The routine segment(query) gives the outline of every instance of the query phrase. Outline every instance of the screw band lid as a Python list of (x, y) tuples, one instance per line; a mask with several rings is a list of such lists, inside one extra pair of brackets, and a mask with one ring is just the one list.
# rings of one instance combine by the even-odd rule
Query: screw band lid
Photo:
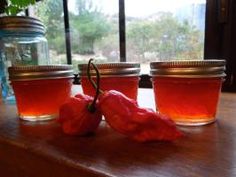
[[(115, 63), (102, 63), (96, 64), (97, 67), (100, 73), (101, 77), (120, 76), (138, 76), (140, 72), (140, 65), (139, 63), (129, 62), (119, 62)], [(87, 64), (79, 64), (78, 67), (80, 76), (87, 76)], [(93, 67), (91, 65), (90, 72), (93, 77), (94, 75), (95, 77), (96, 73)]]
[(156, 62), (151, 62), (150, 65), (151, 70), (150, 71), (150, 75), (152, 76), (167, 77), (165, 76), (172, 77), (185, 77), (194, 78), (215, 77), (224, 77), (226, 76), (225, 71), (224, 73), (225, 69), (226, 61), (224, 60), (180, 60), (176, 61)]
[(17, 33), (19, 33), (19, 35), (23, 33), (23, 34), (32, 33), (45, 34), (46, 30), (45, 27), (42, 22), (38, 19), (32, 17), (18, 16), (3, 16), (5, 17), (0, 17), (0, 34), (2, 33), (5, 35), (9, 35)]
[(74, 74), (72, 65), (31, 65), (33, 66), (30, 65), (26, 66), (13, 66), (8, 68), (9, 76), (9, 80), (14, 81), (34, 80), (52, 79), (65, 78), (72, 78), (74, 77), (73, 73)]

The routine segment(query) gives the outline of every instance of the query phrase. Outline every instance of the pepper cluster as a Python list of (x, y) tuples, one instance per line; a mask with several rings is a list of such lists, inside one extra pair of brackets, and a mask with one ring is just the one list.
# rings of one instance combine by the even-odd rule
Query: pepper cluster
[[(174, 122), (166, 116), (159, 114), (148, 108), (140, 108), (136, 101), (127, 97), (123, 94), (117, 91), (113, 90), (102, 92), (104, 91), (99, 90), (99, 83), (100, 79), (99, 72), (95, 65), (92, 63), (92, 59), (90, 59), (88, 65), (88, 76), (91, 83), (96, 90), (96, 94), (94, 98), (86, 95), (79, 94), (72, 98), (60, 108), (60, 114), (58, 120), (62, 125), (64, 132), (68, 134), (77, 135), (85, 135), (96, 130), (100, 122), (103, 114), (104, 115), (106, 122), (115, 130), (131, 139), (141, 142), (160, 140), (172, 141), (182, 136), (182, 134), (176, 127)], [(91, 78), (89, 71), (91, 66), (96, 70), (97, 76), (96, 84)]]

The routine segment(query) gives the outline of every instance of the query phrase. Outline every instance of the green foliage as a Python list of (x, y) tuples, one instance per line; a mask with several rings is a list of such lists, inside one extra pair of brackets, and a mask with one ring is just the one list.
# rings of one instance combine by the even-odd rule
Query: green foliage
[(2, 13), (8, 15), (16, 15), (20, 12), (24, 10), (30, 5), (34, 5), (36, 2), (36, 0), (1, 0), (2, 2), (0, 4), (0, 13)]
[(96, 12), (92, 13), (90, 13), (81, 15), (76, 18), (78, 19), (74, 21), (74, 26), (78, 33), (78, 53), (83, 54), (93, 54), (94, 52), (94, 45), (95, 41), (99, 40), (109, 32), (109, 26), (104, 17), (100, 13)]
[(120, 56), (119, 55), (119, 38), (118, 33), (114, 33), (107, 35), (108, 36), (102, 38), (102, 39), (95, 42), (95, 50), (98, 51), (102, 51), (102, 55), (106, 58), (108, 58), (110, 62), (115, 62), (119, 61)]
[(105, 17), (98, 9), (97, 7), (93, 6), (92, 1), (90, 0), (78, 0), (76, 4), (78, 12), (77, 15), (71, 15), (72, 19), (72, 26), (77, 30), (74, 30), (74, 33), (77, 33), (78, 38), (73, 45), (79, 47), (76, 51), (80, 54), (93, 54), (94, 52), (94, 43), (98, 40), (99, 40), (104, 36), (108, 34), (110, 27), (110, 26)]
[(57, 51), (58, 54), (62, 54), (66, 52), (65, 48), (66, 49), (64, 36), (60, 35), (57, 36), (49, 41), (49, 46), (51, 46), (50, 49), (53, 50)]
[(43, 21), (47, 28), (47, 36), (49, 39), (53, 39), (59, 35), (61, 35), (64, 33), (63, 16), (62, 17), (63, 11), (63, 2), (60, 0), (46, 0), (40, 4), (37, 9), (37, 14), (42, 21)]
[[(148, 61), (146, 56), (151, 54), (153, 58), (160, 60), (173, 59), (197, 59), (203, 57), (203, 48), (204, 44), (203, 37), (203, 33), (187, 22), (180, 23), (171, 13), (162, 12), (156, 14), (151, 18), (140, 19), (136, 18), (126, 18), (127, 53), (129, 60), (144, 62)], [(70, 13), (71, 40), (72, 44), (71, 45), (73, 53), (83, 55), (88, 55), (98, 53), (112, 61), (117, 61), (119, 57), (119, 34), (117, 20), (118, 17), (111, 18), (110, 15), (108, 19), (95, 4), (94, 5), (92, 0), (76, 0), (76, 6), (77, 12)], [(63, 22), (63, 1), (46, 0), (37, 8), (38, 12), (38, 15), (47, 28), (47, 38), (49, 42), (49, 48), (59, 53), (65, 53), (64, 25)]]
[[(72, 49), (74, 53), (83, 54), (94, 54), (94, 46), (95, 42), (100, 40), (108, 34), (110, 26), (105, 17), (98, 9), (98, 8), (93, 5), (91, 0), (77, 0), (76, 5), (78, 13), (74, 14), (70, 14), (71, 37), (72, 45)], [(37, 7), (37, 14), (44, 23), (47, 28), (46, 36), (49, 42), (50, 49), (56, 50), (59, 54), (65, 50), (65, 40), (61, 40), (64, 38), (63, 11), (63, 1), (45, 0), (41, 5)]]
[(127, 45), (129, 45), (128, 48), (132, 48), (137, 51), (137, 54), (143, 55), (145, 51), (149, 51), (152, 50), (152, 43), (150, 40), (154, 37), (153, 34), (155, 33), (154, 28), (154, 24), (153, 22), (145, 21), (135, 21), (137, 22), (132, 22), (132, 23), (128, 25), (127, 36), (128, 38), (132, 40), (132, 42)]
[(191, 26), (186, 22), (182, 23), (178, 22), (176, 18), (170, 13), (166, 13), (162, 12), (162, 13), (157, 14), (156, 19), (151, 21), (141, 20), (137, 21), (137, 20), (130, 22), (127, 28), (127, 45), (130, 50), (132, 50), (128, 52), (138, 53), (140, 60), (142, 60), (147, 52), (157, 54), (156, 56), (159, 60), (174, 59), (179, 59), (183, 58), (187, 59), (186, 57), (198, 59), (196, 58), (202, 58), (203, 45), (203, 41), (201, 41), (203, 34), (199, 31), (194, 28), (196, 27)]
[(37, 16), (42, 20), (46, 27), (47, 28), (46, 37), (48, 39), (49, 47), (52, 50), (56, 51), (58, 54), (65, 53), (65, 41), (63, 17), (62, 15), (63, 13), (63, 1), (59, 0), (46, 0), (37, 5)]

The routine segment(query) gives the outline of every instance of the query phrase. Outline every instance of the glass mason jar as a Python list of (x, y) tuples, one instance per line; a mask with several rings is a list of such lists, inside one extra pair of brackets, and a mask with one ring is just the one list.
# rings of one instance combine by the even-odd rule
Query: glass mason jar
[(16, 103), (18, 111), (19, 117), (24, 120), (35, 121), (47, 120), (52, 119), (58, 116), (59, 112), (59, 107), (71, 96), (71, 92), (72, 82), (74, 75), (73, 69), (72, 65), (42, 65), (40, 66), (14, 66), (8, 68), (9, 72), (9, 76), (15, 95), (16, 99)]
[[(100, 82), (100, 89), (104, 91), (107, 90), (116, 90), (123, 93), (124, 94), (128, 97), (132, 99), (137, 99), (139, 81), (140, 65), (139, 63), (125, 62), (121, 62), (119, 63), (110, 63), (96, 64), (97, 67), (99, 71), (101, 77)], [(95, 90), (92, 85), (89, 81), (87, 75), (87, 64), (79, 64), (78, 66), (80, 79), (83, 91), (86, 94), (93, 96), (95, 95)], [(95, 75), (96, 75), (95, 71), (91, 66), (91, 71), (92, 77), (95, 82)]]
[(225, 71), (225, 60), (196, 60), (194, 61), (180, 61), (158, 62), (153, 62), (150, 64), (151, 68), (151, 74), (156, 106), (156, 110), (161, 113), (167, 115), (174, 120), (176, 124), (181, 125), (193, 126), (209, 124), (216, 120), (216, 115), (217, 107), (221, 89), (222, 83), (225, 76), (224, 69)]
[(11, 66), (26, 65), (46, 65), (50, 63), (49, 58), (48, 49), (48, 45), (47, 41), (45, 37), (45, 28), (41, 21), (37, 19), (29, 17), (17, 16), (5, 16), (0, 18), (0, 66), (1, 70), (0, 75), (0, 80), (2, 91), (2, 97), (5, 102), (14, 102), (14, 94), (12, 90), (10, 85), (9, 85), (7, 68)]

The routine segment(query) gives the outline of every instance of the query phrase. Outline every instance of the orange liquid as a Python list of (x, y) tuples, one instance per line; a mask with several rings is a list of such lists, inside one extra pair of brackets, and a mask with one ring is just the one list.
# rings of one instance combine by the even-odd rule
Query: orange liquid
[(21, 81), (13, 81), (12, 84), (16, 99), (18, 111), (20, 118), (30, 120), (32, 121), (55, 118), (59, 112), (59, 107), (70, 97), (71, 93), (71, 89), (72, 83), (71, 79), (53, 79), (49, 80), (43, 80)]
[(159, 112), (167, 115), (174, 120), (176, 124), (183, 125), (202, 125), (210, 123), (215, 121), (216, 114), (218, 101), (222, 83), (222, 78), (174, 78), (154, 77), (152, 81), (154, 90), (155, 98), (156, 108)]
[[(123, 93), (124, 94), (128, 97), (132, 99), (137, 99), (138, 85), (139, 81), (139, 77), (135, 76), (131, 76), (133, 77), (102, 77), (100, 81), (100, 86), (101, 90), (105, 91), (108, 90), (116, 90)], [(81, 77), (81, 82), (82, 88), (84, 93), (88, 95), (93, 96), (95, 95), (95, 90), (87, 78), (88, 77)]]

